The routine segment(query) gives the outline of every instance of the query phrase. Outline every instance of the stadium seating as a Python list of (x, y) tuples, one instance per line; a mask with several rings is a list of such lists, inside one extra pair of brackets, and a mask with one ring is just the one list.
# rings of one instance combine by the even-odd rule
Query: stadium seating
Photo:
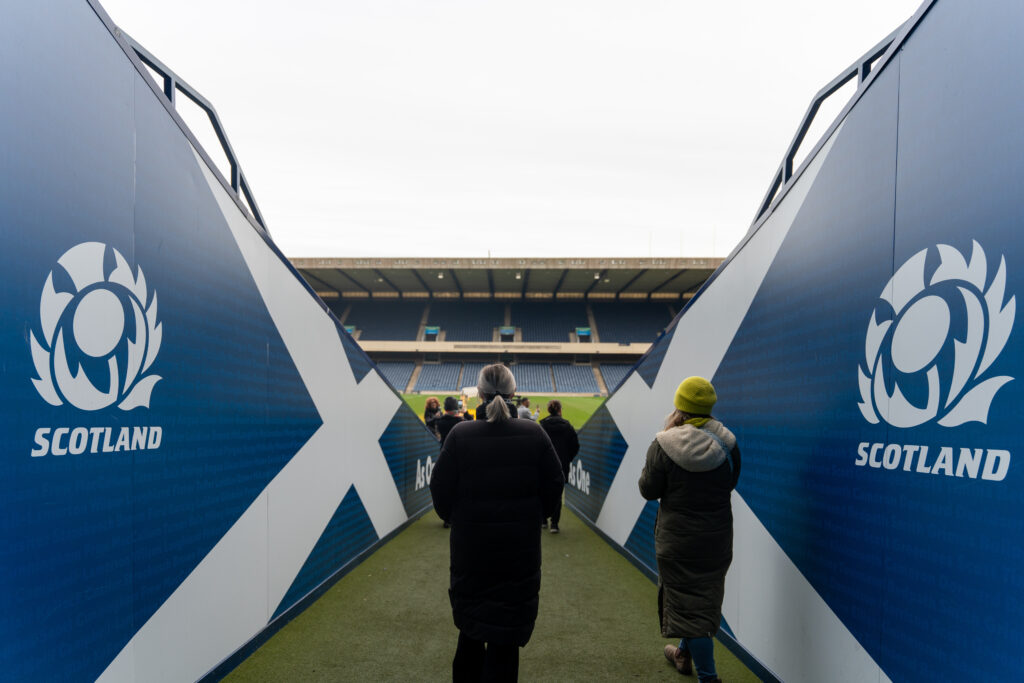
[(606, 388), (609, 393), (613, 392), (618, 385), (628, 374), (633, 365), (631, 364), (608, 364), (602, 363), (599, 368), (606, 386)]
[(639, 301), (637, 302), (595, 302), (590, 304), (595, 320), (600, 342), (638, 343), (653, 342), (659, 334), (672, 320), (667, 304), (656, 302)]
[(511, 307), (511, 324), (520, 328), (523, 342), (555, 342), (566, 343), (570, 341), (570, 334), (578, 327), (589, 327), (585, 304), (581, 301), (566, 302), (530, 301), (528, 302), (512, 302)]
[(481, 370), (488, 364), (480, 362), (468, 362), (463, 365), (463, 368), (460, 385), (462, 387), (475, 387)]
[(510, 367), (516, 378), (517, 393), (521, 394), (528, 393), (552, 393), (554, 389), (550, 364), (546, 363), (518, 363)]
[(413, 372), (415, 367), (415, 363), (411, 361), (379, 361), (377, 366), (388, 382), (394, 386), (397, 391), (404, 392)]
[(438, 364), (423, 364), (414, 389), (418, 392), (441, 392), (456, 393), (460, 390), (459, 380), (462, 364), (457, 362), (447, 362)]
[(427, 325), (439, 326), (445, 334), (445, 341), (481, 341), (488, 342), (492, 340), (494, 328), (503, 325), (505, 313), (505, 304), (491, 301), (436, 301), (431, 304)]
[(554, 378), (555, 391), (567, 393), (589, 393), (596, 394), (601, 391), (594, 377), (592, 368), (588, 365), (578, 365), (567, 363), (553, 363), (551, 367)]
[(425, 303), (415, 301), (398, 301), (360, 300), (352, 302), (350, 311), (345, 321), (345, 325), (352, 325), (361, 330), (360, 340), (416, 340)]

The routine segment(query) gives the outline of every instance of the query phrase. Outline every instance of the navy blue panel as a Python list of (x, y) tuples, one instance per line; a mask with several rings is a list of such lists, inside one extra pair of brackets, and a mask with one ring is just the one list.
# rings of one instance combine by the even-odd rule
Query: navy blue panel
[(334, 574), (347, 563), (379, 539), (367, 514), (358, 492), (353, 485), (346, 494), (292, 584), (274, 613), (274, 619)]
[(573, 460), (565, 492), (566, 501), (572, 504), (579, 512), (592, 521), (596, 520), (625, 453), (627, 445), (606, 406), (602, 404), (579, 432), (580, 450), (577, 458)]
[(660, 335), (645, 355), (639, 362), (635, 370), (639, 373), (649, 387), (653, 387), (654, 380), (657, 376), (676, 328), (674, 324), (670, 329)]
[(433, 467), (440, 451), (439, 442), (407, 405), (403, 402), (379, 441), (397, 488), (405, 506), (407, 514), (411, 516), (432, 504), (429, 488), (429, 482)]
[[(124, 56), (83, 1), (5, 7), (0, 27), (0, 139), (0, 270), (3, 274), (0, 338), (0, 453), (4, 465), (0, 485), (0, 667), (8, 680), (93, 680), (133, 631), (131, 612), (132, 455), (118, 454), (31, 458), (35, 430), (44, 427), (150, 424), (148, 417), (132, 414), (87, 414), (73, 408), (54, 409), (42, 400), (30, 381), (36, 375), (30, 353), (30, 334), (38, 331), (43, 283), (63, 251), (100, 231), (129, 242), (132, 229), (133, 77), (125, 68)], [(73, 45), (74, 59), (68, 59), (68, 46)]]
[(858, 408), (857, 362), (865, 355), (865, 334), (872, 307), (891, 274), (898, 74), (898, 61), (884, 71), (848, 117), (713, 380), (719, 399), (714, 413), (736, 433), (744, 459), (738, 489), (765, 527), (834, 611), (876, 660), (884, 653), (879, 620), (879, 591), (885, 580), (888, 528), (894, 512), (885, 506), (900, 499), (897, 480), (891, 478), (879, 488), (866, 471), (853, 465), (859, 442), (870, 438), (863, 428), (867, 425)]
[[(1016, 319), (1006, 345), (987, 369), (971, 378), (960, 396), (989, 378), (1014, 377), (994, 395), (984, 423), (976, 421), (950, 428), (931, 421), (912, 429), (889, 429), (888, 442), (957, 447), (1004, 449), (1014, 457), (1004, 480), (999, 482), (907, 473), (894, 480), (890, 472), (872, 469), (864, 474), (886, 482), (898, 498), (882, 509), (889, 514), (891, 544), (887, 580), (890, 591), (884, 616), (886, 670), (894, 680), (948, 677), (946, 651), (985, 653), (972, 659), (969, 676), (982, 680), (1019, 679), (1020, 654), (1024, 647), (1020, 605), (1024, 597), (1024, 548), (1019, 541), (1024, 509), (1020, 457), (1024, 452), (1024, 338), (1021, 334), (1024, 257), (1020, 239), (1024, 208), (1020, 188), (1024, 186), (1024, 95), (1019, 87), (1022, 59), (1020, 28), (1024, 23), (1024, 5), (1018, 2), (992, 3), (938, 2), (908, 44), (900, 63), (900, 99), (894, 264), (897, 268), (919, 251), (929, 249), (924, 295), (942, 298), (952, 315), (951, 330), (936, 359), (942, 395), (940, 415), (948, 410), (949, 379), (957, 363), (953, 338), (965, 339), (964, 300), (973, 298), (985, 312), (986, 349), (991, 342), (998, 310), (987, 304), (1001, 260), (1005, 258), (1005, 293), (998, 305), (1016, 295)], [(951, 245), (970, 263), (975, 240), (985, 256), (983, 290), (958, 278), (942, 286), (932, 285), (930, 275), (939, 261), (936, 244)], [(918, 377), (897, 375), (901, 390), (925, 405), (928, 389)], [(985, 629), (959, 629), (968, 614), (984, 615)]]
[[(135, 105), (137, 144), (135, 253), (139, 262), (148, 265), (152, 286), (160, 292), (159, 309), (165, 328), (160, 361), (167, 369), (152, 416), (164, 424), (165, 456), (137, 458), (136, 504), (144, 507), (137, 518), (134, 551), (136, 580), (135, 621), (140, 626), (220, 538), (322, 422), (280, 338), (214, 198), (204, 180), (190, 148), (149, 90), (139, 90)], [(173, 533), (182, 523), (191, 531), (187, 534)]]
[(654, 540), (654, 532), (659, 506), (658, 500), (647, 502), (624, 547), (639, 561), (653, 571), (657, 573), (657, 564)]
[[(4, 359), (0, 397), (0, 450), (6, 459), (0, 485), (0, 644), (5, 675), (18, 680), (93, 680), (232, 525), (265, 486), (321, 423), (184, 137), (86, 2), (66, 2), (52, 8), (35, 7), (2, 24), (0, 42), (4, 64), (33, 64), (32, 69), (3, 70), (4, 106), (0, 114), (6, 152), (0, 156), (1, 267), (6, 277), (0, 315), (0, 354)], [(116, 265), (114, 249), (123, 256), (133, 276), (145, 273), (144, 305), (159, 302), (150, 317), (161, 325), (162, 343), (151, 366), (140, 374), (156, 378), (148, 408), (81, 410), (68, 403), (50, 406), (33, 386), (32, 338), (51, 344), (43, 330), (40, 309), (44, 283), (52, 271), (57, 292), (77, 290), (57, 260), (75, 246), (88, 241), (107, 246), (94, 261), (104, 283)], [(95, 428), (94, 452), (30, 457), (36, 429)], [(158, 448), (130, 447), (102, 452), (107, 427), (112, 448), (122, 427), (161, 434)], [(101, 391), (112, 383), (78, 354), (68, 351), (70, 360), (83, 360), (88, 380)], [(71, 340), (74, 328), (70, 317), (61, 323)], [(133, 317), (125, 325), (128, 336), (138, 334)], [(72, 44), (76, 59), (65, 59)]]
[(355, 379), (357, 383), (361, 382), (374, 365), (366, 354), (350, 335), (343, 328), (339, 327), (338, 332), (342, 342), (348, 360)]

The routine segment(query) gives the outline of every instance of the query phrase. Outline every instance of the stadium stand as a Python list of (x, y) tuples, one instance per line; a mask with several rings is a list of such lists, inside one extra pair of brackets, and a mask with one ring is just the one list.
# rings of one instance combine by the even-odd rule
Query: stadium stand
[(415, 367), (415, 362), (411, 361), (379, 361), (377, 366), (388, 382), (400, 392), (404, 392), (409, 382)]
[(572, 302), (515, 302), (511, 303), (511, 324), (520, 328), (523, 342), (568, 342), (572, 333), (578, 327), (590, 327), (585, 305), (582, 301)]
[(550, 363), (517, 363), (511, 367), (516, 379), (517, 387), (517, 393), (552, 393), (554, 389), (552, 378)]
[(419, 301), (366, 301), (353, 301), (347, 317), (344, 321), (345, 325), (352, 325), (361, 331), (360, 340), (416, 340), (425, 304)]
[(611, 342), (628, 343), (653, 341), (658, 335), (672, 320), (668, 306), (664, 303), (656, 302), (636, 301), (638, 302), (592, 302), (591, 306), (599, 336), (600, 341), (606, 343)]
[(479, 341), (488, 342), (492, 340), (494, 328), (504, 324), (505, 304), (491, 301), (435, 301), (431, 305), (427, 324), (440, 327), (445, 334), (445, 341)]
[(453, 393), (459, 390), (459, 380), (462, 364), (457, 362), (446, 362), (438, 364), (430, 364), (424, 363), (416, 383), (414, 390), (420, 392), (446, 392)]
[(600, 393), (600, 389), (594, 377), (592, 367), (588, 365), (578, 365), (567, 363), (553, 363), (551, 367), (554, 379), (555, 391), (565, 393), (589, 393), (596, 394)]
[(463, 369), (461, 377), (460, 387), (474, 387), (476, 386), (480, 371), (485, 367), (486, 363), (478, 362), (468, 362), (463, 365)]
[(634, 364), (616, 364), (602, 363), (599, 368), (607, 389), (609, 393), (613, 392), (627, 375)]

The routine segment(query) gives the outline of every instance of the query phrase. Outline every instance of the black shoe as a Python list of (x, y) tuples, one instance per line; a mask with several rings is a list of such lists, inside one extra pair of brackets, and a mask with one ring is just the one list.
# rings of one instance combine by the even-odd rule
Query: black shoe
[(550, 533), (553, 534), (557, 534), (561, 531), (560, 530), (557, 524), (552, 524), (550, 528)]

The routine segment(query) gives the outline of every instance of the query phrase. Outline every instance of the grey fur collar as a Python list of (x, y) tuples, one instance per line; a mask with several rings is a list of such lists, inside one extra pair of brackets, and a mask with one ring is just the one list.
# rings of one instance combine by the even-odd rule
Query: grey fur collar
[(727, 453), (707, 431), (713, 432), (731, 452), (736, 442), (734, 435), (721, 423), (712, 418), (702, 429), (686, 424), (660, 432), (656, 436), (656, 440), (671, 460), (685, 470), (693, 472), (704, 472), (714, 470), (726, 460)]

